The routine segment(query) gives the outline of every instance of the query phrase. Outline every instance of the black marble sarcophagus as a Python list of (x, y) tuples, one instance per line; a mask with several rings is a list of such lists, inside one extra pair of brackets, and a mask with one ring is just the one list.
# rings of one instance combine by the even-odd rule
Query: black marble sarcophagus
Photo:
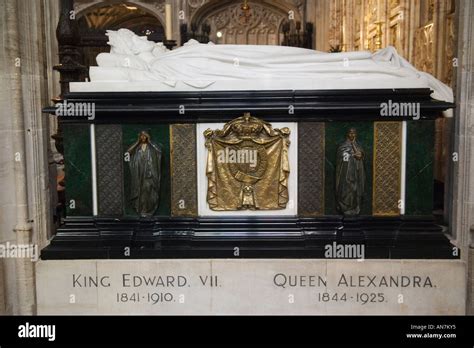
[[(430, 98), (430, 89), (366, 89), (358, 90), (147, 92), (71, 92), (64, 96), (64, 111), (71, 105), (93, 106), (93, 116), (75, 111), (59, 116), (63, 130), (66, 184), (66, 218), (47, 248), (42, 250), (42, 259), (142, 258), (323, 258), (328, 244), (364, 245), (366, 258), (459, 258), (433, 216), (433, 176), (434, 120), (453, 104)], [(259, 160), (265, 158), (266, 170), (229, 166), (228, 174), (215, 163), (216, 177), (242, 175), (240, 197), (233, 196), (245, 205), (233, 211), (216, 211), (209, 208), (209, 144), (204, 133), (209, 128), (219, 134), (221, 145), (226, 124), (230, 125), (225, 139), (238, 139), (248, 146), (250, 137), (260, 132), (269, 144), (286, 127), (289, 133), (289, 175), (279, 181), (287, 190), (276, 192), (287, 199), (281, 209), (265, 210), (262, 197), (271, 197), (270, 182), (267, 186), (257, 185), (276, 166), (262, 142), (256, 149)], [(142, 152), (155, 172), (134, 175), (130, 164), (131, 146), (140, 147), (141, 132), (148, 135), (151, 152)], [(388, 103), (402, 107), (419, 107), (419, 117), (383, 114), (380, 109)], [(352, 164), (339, 157), (351, 152), (342, 146), (352, 128), (356, 133), (356, 147)], [(356, 170), (355, 193), (340, 185), (353, 166), (363, 166), (363, 176)], [(219, 179), (215, 193), (225, 202), (226, 181)], [(232, 126), (230, 122), (248, 114), (267, 125), (259, 128), (258, 122), (243, 119)], [(58, 107), (47, 107), (45, 113), (57, 114)], [(345, 196), (352, 208), (342, 208)], [(134, 180), (143, 183), (139, 191)], [(145, 203), (137, 206), (137, 196)]]

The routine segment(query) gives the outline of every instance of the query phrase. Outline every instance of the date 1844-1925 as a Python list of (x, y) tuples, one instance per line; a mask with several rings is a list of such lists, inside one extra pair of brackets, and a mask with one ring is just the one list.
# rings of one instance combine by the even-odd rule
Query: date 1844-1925
[(317, 302), (345, 302), (349, 301), (359, 303), (363, 305), (370, 303), (378, 303), (387, 302), (384, 293), (364, 293), (366, 292), (360, 293), (358, 292), (354, 294), (341, 293), (337, 293), (331, 294), (327, 292), (321, 292), (317, 294)]

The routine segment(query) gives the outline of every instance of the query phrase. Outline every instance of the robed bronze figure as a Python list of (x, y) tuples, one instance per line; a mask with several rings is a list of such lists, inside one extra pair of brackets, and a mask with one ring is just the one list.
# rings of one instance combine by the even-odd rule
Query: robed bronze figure
[(162, 151), (160, 146), (152, 142), (150, 135), (145, 131), (141, 131), (137, 141), (128, 149), (130, 174), (131, 179), (130, 198), (133, 208), (139, 215), (144, 217), (151, 216), (156, 212), (159, 204), (160, 183), (161, 175), (161, 165)]
[(337, 150), (336, 171), (336, 202), (338, 211), (345, 215), (351, 216), (360, 214), (361, 205), (364, 194), (365, 186), (364, 151), (362, 147), (356, 140), (357, 134), (356, 129), (350, 128), (346, 135), (346, 140), (340, 144)]
[(273, 128), (270, 123), (265, 122), (246, 113), (241, 117), (235, 119), (225, 124), (222, 130), (213, 130), (209, 129), (204, 132), (208, 154), (206, 172), (208, 183), (207, 201), (211, 210), (218, 211), (247, 210), (269, 210), (286, 208), (288, 200), (288, 179), (290, 172), (288, 154), (290, 129), (286, 127), (279, 129)]

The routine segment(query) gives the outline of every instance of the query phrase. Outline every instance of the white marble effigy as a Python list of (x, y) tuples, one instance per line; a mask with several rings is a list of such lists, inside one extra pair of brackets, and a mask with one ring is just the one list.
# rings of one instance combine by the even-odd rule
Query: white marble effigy
[(172, 51), (167, 50), (162, 43), (155, 43), (137, 35), (126, 29), (107, 32), (111, 49), (110, 53), (102, 53), (97, 56), (98, 67), (90, 67), (91, 82), (81, 82), (71, 83), (71, 92), (185, 91), (268, 90), (300, 90), (429, 88), (433, 91), (432, 98), (449, 102), (453, 102), (453, 92), (450, 88), (429, 74), (417, 70), (390, 46), (375, 53), (366, 51), (334, 53), (328, 53), (293, 47), (257, 45), (226, 45), (202, 44), (192, 40)]

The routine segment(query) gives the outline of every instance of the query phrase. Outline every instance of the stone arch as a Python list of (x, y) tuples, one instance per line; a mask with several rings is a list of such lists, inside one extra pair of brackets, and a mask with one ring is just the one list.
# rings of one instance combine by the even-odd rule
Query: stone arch
[(146, 3), (142, 1), (136, 0), (129, 0), (124, 2), (120, 0), (111, 0), (106, 2), (99, 0), (95, 0), (88, 2), (75, 2), (74, 7), (76, 14), (76, 18), (80, 18), (91, 11), (95, 9), (107, 6), (120, 5), (124, 4), (126, 5), (135, 6), (140, 9), (148, 13), (156, 18), (165, 30), (164, 0), (158, 1), (154, 4), (150, 3)]
[[(199, 29), (205, 21), (211, 26), (211, 31), (210, 40), (216, 42), (230, 44), (268, 44), (279, 45), (282, 39), (281, 34), (281, 25), (289, 16), (289, 11), (292, 11), (294, 15), (294, 21), (301, 21), (302, 16), (298, 8), (287, 2), (281, 1), (271, 1), (265, 0), (261, 1), (249, 0), (252, 15), (247, 23), (241, 23), (239, 17), (241, 10), (242, 1), (230, 0), (211, 0), (200, 7), (191, 15), (190, 22), (196, 25)], [(222, 36), (221, 38), (216, 37), (217, 32), (221, 32)]]

